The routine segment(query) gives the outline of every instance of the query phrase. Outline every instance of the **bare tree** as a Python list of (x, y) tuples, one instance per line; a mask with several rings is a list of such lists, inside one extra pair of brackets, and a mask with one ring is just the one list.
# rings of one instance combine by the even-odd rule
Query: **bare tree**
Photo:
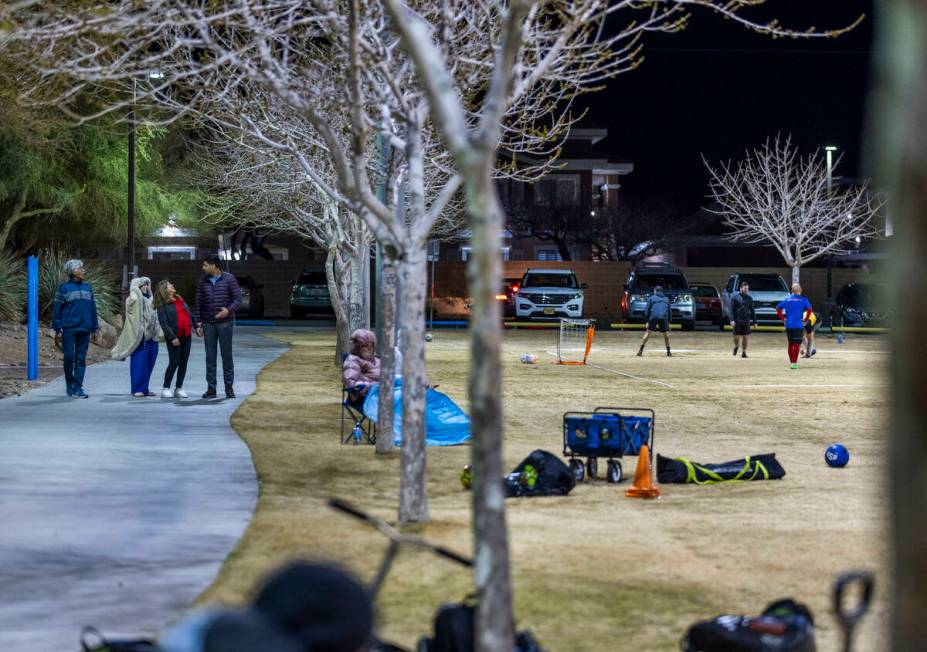
[[(470, 393), (473, 433), (475, 576), (478, 592), (476, 649), (481, 652), (511, 650), (513, 639), (507, 539), (502, 483), (502, 431), (499, 354), (500, 346), (499, 308), (493, 297), (502, 277), (500, 252), (503, 214), (493, 180), (497, 151), (544, 153), (551, 142), (561, 142), (573, 121), (569, 109), (576, 96), (641, 63), (641, 38), (649, 31), (675, 32), (685, 28), (690, 8), (705, 7), (752, 30), (774, 36), (834, 36), (840, 31), (798, 33), (781, 27), (777, 22), (760, 23), (743, 16), (743, 10), (763, 4), (762, 0), (668, 0), (654, 2), (591, 0), (534, 2), (525, 0), (489, 4), (447, 0), (438, 12), (429, 13), (423, 3), (383, 0), (403, 43), (413, 59), (439, 129), (463, 179), (472, 236), (472, 252), (468, 276), (475, 307), (471, 313), (471, 357)], [(462, 69), (461, 47), (474, 38), (486, 41), (491, 52), (491, 77), (484, 87), (475, 86)], [(484, 89), (474, 97), (473, 88)]]
[(777, 137), (752, 152), (748, 152), (746, 158), (735, 166), (726, 162), (716, 169), (706, 162), (712, 195), (720, 208), (711, 210), (723, 216), (726, 225), (732, 229), (734, 240), (747, 243), (768, 243), (774, 246), (792, 270), (792, 283), (799, 283), (801, 266), (821, 257), (841, 253), (857, 248), (862, 239), (878, 237), (880, 233), (877, 221), (883, 201), (869, 192), (867, 183), (848, 189), (829, 191), (827, 169), (819, 150), (804, 159), (788, 138)]

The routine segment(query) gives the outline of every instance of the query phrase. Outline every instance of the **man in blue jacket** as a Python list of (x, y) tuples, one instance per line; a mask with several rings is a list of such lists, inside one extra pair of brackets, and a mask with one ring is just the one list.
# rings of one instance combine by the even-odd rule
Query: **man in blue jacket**
[(202, 268), (204, 272), (196, 287), (194, 317), (197, 335), (204, 338), (206, 357), (206, 368), (207, 390), (201, 397), (205, 399), (216, 398), (216, 372), (217, 345), (222, 358), (223, 374), (226, 398), (234, 398), (234, 368), (232, 354), (232, 340), (234, 324), (234, 313), (240, 307), (242, 300), (242, 292), (235, 276), (221, 270), (219, 255), (211, 254), (205, 258)]
[(792, 294), (776, 307), (778, 317), (784, 320), (788, 344), (788, 353), (790, 361), (790, 369), (798, 369), (797, 362), (800, 348), (804, 335), (804, 326), (812, 311), (812, 306), (809, 300), (802, 295), (802, 287), (796, 282), (792, 287)]
[(669, 300), (663, 293), (663, 288), (659, 285), (654, 288), (653, 294), (648, 299), (645, 310), (646, 331), (641, 342), (637, 356), (642, 356), (646, 344), (650, 337), (652, 332), (662, 332), (666, 347), (666, 356), (672, 357), (668, 332), (671, 309)]
[(65, 269), (70, 279), (59, 286), (54, 299), (52, 309), (53, 316), (52, 325), (55, 332), (55, 342), (63, 352), (65, 377), (67, 388), (67, 395), (79, 398), (89, 398), (82, 388), (86, 365), (86, 356), (92, 334), (99, 329), (99, 325), (95, 300), (91, 286), (83, 281), (85, 272), (82, 261), (73, 259), (65, 262)]

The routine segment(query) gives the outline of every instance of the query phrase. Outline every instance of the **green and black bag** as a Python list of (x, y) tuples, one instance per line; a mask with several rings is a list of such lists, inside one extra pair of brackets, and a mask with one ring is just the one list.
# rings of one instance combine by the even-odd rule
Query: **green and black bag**
[(775, 458), (775, 454), (767, 454), (752, 456), (719, 464), (705, 464), (694, 462), (684, 457), (668, 458), (657, 454), (657, 479), (660, 484), (683, 484), (688, 483), (701, 485), (725, 482), (781, 479), (785, 475), (785, 471)]

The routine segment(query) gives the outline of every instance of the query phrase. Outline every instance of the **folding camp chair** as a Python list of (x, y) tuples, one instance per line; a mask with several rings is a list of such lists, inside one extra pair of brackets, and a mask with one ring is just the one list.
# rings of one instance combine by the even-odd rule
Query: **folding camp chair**
[[(352, 395), (352, 388), (342, 388), (341, 426), (341, 444), (351, 443), (358, 444), (364, 443), (375, 444), (376, 438), (376, 424), (365, 416), (362, 409), (363, 403), (363, 396), (359, 399)], [(346, 430), (346, 424), (350, 424), (350, 428)]]

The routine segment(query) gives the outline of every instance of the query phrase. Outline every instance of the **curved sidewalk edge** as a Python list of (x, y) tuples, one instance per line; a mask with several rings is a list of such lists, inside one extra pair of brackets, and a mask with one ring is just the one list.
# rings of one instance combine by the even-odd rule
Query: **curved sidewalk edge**
[[(257, 501), (257, 479), (248, 448), (229, 425), (231, 414), (254, 389), (257, 372), (288, 349), (287, 345), (262, 336), (256, 328), (237, 327), (234, 338), (236, 399), (203, 401), (205, 364), (202, 340), (194, 340), (185, 387), (191, 397), (185, 400), (130, 397), (128, 361), (99, 363), (88, 367), (84, 383), (90, 400), (67, 398), (62, 378), (22, 396), (0, 400), (0, 632), (1, 648), (37, 650), (77, 649), (80, 627), (91, 623), (110, 635), (153, 635), (180, 616), (211, 582), (249, 523)], [(151, 383), (151, 390), (159, 393), (168, 357), (162, 343)]]

